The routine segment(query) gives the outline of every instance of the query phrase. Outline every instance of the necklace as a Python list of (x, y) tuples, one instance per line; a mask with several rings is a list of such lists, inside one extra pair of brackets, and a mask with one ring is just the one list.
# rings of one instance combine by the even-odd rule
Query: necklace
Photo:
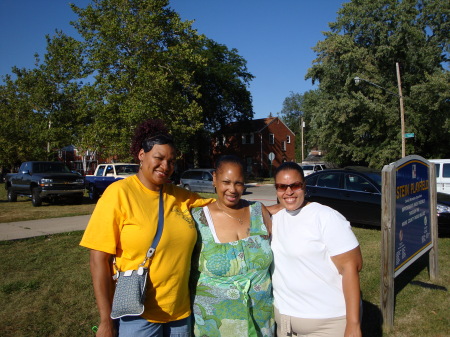
[(243, 225), (243, 220), (239, 217), (235, 217), (229, 214), (225, 211), (219, 206), (219, 202), (216, 202), (216, 204), (221, 211), (226, 215), (231, 218), (236, 220), (241, 224), (239, 225)]

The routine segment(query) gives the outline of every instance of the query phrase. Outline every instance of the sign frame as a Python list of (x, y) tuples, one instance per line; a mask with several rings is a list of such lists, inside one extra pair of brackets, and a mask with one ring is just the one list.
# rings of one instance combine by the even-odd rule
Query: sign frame
[[(393, 328), (395, 295), (394, 290), (394, 278), (398, 275), (422, 255), (429, 251), (429, 273), (432, 280), (437, 279), (439, 274), (438, 261), (438, 248), (437, 241), (438, 235), (436, 201), (436, 180), (434, 164), (419, 156), (415, 155), (411, 155), (389, 165), (385, 165), (382, 171), (382, 212), (381, 233), (382, 237), (381, 248), (381, 274), (380, 295), (381, 309), (383, 320), (383, 330), (388, 332)], [(397, 188), (397, 181), (405, 183), (404, 179), (397, 179), (397, 172), (403, 168), (406, 168), (413, 163), (426, 166), (428, 185), (422, 183), (419, 193), (427, 190), (428, 201), (417, 203), (418, 210), (416, 210), (415, 198), (410, 200), (413, 206), (408, 205), (406, 209), (412, 217), (412, 222), (425, 216), (419, 206), (427, 203), (429, 214), (430, 233), (431, 237), (431, 243), (426, 242), (424, 247), (420, 247), (408, 257), (399, 265), (396, 259), (396, 246), (398, 250), (399, 232), (395, 230), (397, 225), (402, 226), (405, 220), (399, 216), (397, 201), (400, 193), (400, 197), (409, 195), (404, 187), (400, 186), (400, 192)], [(423, 200), (427, 198), (422, 199), (417, 196), (417, 200)], [(416, 219), (416, 213), (421, 214)], [(423, 166), (421, 170), (423, 174)]]

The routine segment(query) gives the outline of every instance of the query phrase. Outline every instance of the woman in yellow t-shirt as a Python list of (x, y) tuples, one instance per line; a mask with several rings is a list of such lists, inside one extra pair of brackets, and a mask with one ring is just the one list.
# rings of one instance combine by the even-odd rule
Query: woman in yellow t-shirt
[[(191, 328), (190, 318), (191, 312), (188, 285), (191, 255), (197, 236), (194, 222), (190, 214), (190, 208), (205, 206), (214, 199), (202, 199), (199, 195), (170, 184), (165, 184), (174, 171), (175, 153), (174, 144), (163, 123), (158, 120), (148, 120), (137, 127), (131, 148), (132, 153), (140, 162), (140, 170), (136, 175), (116, 182), (110, 185), (99, 200), (86, 229), (80, 245), (91, 249), (90, 258), (90, 265), (95, 295), (100, 316), (100, 321), (97, 336), (115, 336), (118, 332), (120, 337), (129, 336), (137, 337), (170, 336), (189, 336)], [(135, 269), (143, 261), (157, 231), (159, 194), (161, 189), (164, 203), (164, 230), (151, 263), (144, 312), (141, 316), (122, 317), (115, 323), (110, 317), (114, 290), (112, 258), (115, 254), (117, 268), (121, 271)]]

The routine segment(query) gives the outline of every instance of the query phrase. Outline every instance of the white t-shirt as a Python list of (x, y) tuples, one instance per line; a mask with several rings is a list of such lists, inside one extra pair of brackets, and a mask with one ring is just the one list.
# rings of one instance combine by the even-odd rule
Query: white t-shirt
[(351, 229), (350, 223), (338, 212), (329, 207), (316, 203), (310, 203), (304, 207), (296, 214), (290, 214), (285, 210), (280, 211), (272, 217), (273, 227), (272, 248), (274, 256), (273, 288), (275, 305), (281, 314), (302, 318), (332, 318), (346, 315), (345, 302), (342, 287), (342, 278), (330, 257), (344, 253), (356, 248), (359, 244)]

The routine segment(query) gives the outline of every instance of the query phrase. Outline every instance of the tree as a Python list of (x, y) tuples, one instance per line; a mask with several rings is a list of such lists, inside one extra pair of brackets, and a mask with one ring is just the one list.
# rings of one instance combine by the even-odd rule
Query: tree
[(24, 160), (35, 160), (54, 159), (56, 150), (71, 144), (76, 140), (80, 119), (77, 113), (77, 104), (81, 83), (75, 80), (85, 77), (81, 50), (79, 43), (58, 30), (54, 37), (47, 36), (47, 51), (44, 57), (44, 62), (40, 63), (39, 55), (35, 55), (36, 59), (36, 68), (30, 70), (13, 67), (12, 74), (4, 77), (4, 83), (1, 87), (1, 109), (5, 116), (1, 129), (0, 143), (5, 150), (1, 152), (0, 164), (8, 166), (15, 166)]
[(281, 112), (278, 115), (283, 121), (296, 135), (296, 140), (295, 144), (296, 154), (297, 161), (300, 162), (302, 154), (301, 151), (301, 133), (302, 131), (300, 127), (301, 119), (304, 115), (303, 105), (304, 103), (304, 95), (302, 94), (291, 92), (289, 96), (285, 98)]
[(89, 66), (93, 69), (95, 77), (94, 88), (90, 92), (96, 96), (91, 98), (94, 121), (86, 131), (85, 136), (99, 135), (90, 143), (96, 143), (100, 136), (102, 142), (96, 144), (109, 154), (124, 156), (127, 151), (133, 128), (144, 119), (151, 117), (164, 119), (171, 130), (180, 140), (188, 138), (202, 126), (200, 106), (190, 97), (198, 97), (198, 87), (193, 80), (192, 64), (202, 64), (202, 58), (195, 54), (201, 39), (190, 26), (190, 22), (182, 22), (178, 15), (168, 7), (168, 1), (162, 0), (95, 0), (83, 10), (72, 4), (73, 9), (80, 17), (74, 24), (84, 39), (84, 50)]
[(205, 64), (202, 64), (193, 69), (194, 79), (199, 89), (199, 94), (198, 98), (192, 97), (202, 109), (202, 120), (204, 128), (197, 131), (194, 137), (190, 141), (191, 149), (194, 155), (194, 166), (199, 166), (200, 153), (210, 153), (210, 140), (212, 134), (225, 128), (232, 122), (249, 120), (253, 118), (253, 113), (251, 96), (247, 88), (249, 82), (253, 79), (253, 75), (248, 72), (245, 59), (240, 56), (234, 48), (230, 50), (225, 46), (205, 37), (198, 53), (205, 60)]
[[(58, 30), (53, 37), (47, 36), (47, 50), (42, 62), (36, 54), (36, 68), (31, 70), (13, 68), (13, 76), (5, 76), (5, 85), (1, 87), (2, 108), (13, 116), (20, 108), (21, 122), (33, 125), (40, 131), (33, 135), (35, 144), (49, 156), (48, 150), (73, 144), (83, 152), (87, 150), (101, 152), (103, 157), (114, 157), (120, 160), (131, 160), (129, 144), (134, 127), (144, 120), (150, 118), (160, 118), (164, 120), (175, 137), (178, 147), (183, 151), (194, 153), (195, 144), (208, 143), (198, 140), (232, 121), (250, 119), (253, 115), (250, 92), (246, 89), (253, 76), (247, 71), (246, 62), (237, 52), (206, 38), (192, 29), (190, 21), (183, 22), (169, 6), (168, 0), (94, 0), (84, 9), (72, 4), (72, 8), (79, 18), (73, 24), (82, 37), (79, 41)], [(22, 148), (20, 157), (34, 158), (33, 150)], [(7, 163), (17, 161), (19, 154), (10, 150)]]
[[(342, 165), (354, 163), (378, 167), (400, 158), (400, 127), (398, 97), (388, 94), (397, 90), (395, 65), (397, 61), (401, 66), (403, 95), (405, 96), (406, 122), (407, 132), (417, 133), (414, 142), (407, 142), (407, 154), (416, 153), (427, 158), (442, 155), (450, 155), (447, 145), (450, 140), (450, 132), (448, 119), (449, 101), (443, 97), (448, 84), (448, 72), (442, 68), (448, 61), (448, 24), (445, 19), (449, 14), (449, 7), (436, 0), (378, 0), (370, 1), (354, 0), (347, 3), (339, 10), (336, 22), (330, 24), (331, 31), (325, 34), (325, 40), (318, 42), (314, 49), (317, 54), (317, 58), (305, 77), (319, 82), (319, 99), (311, 114), (311, 121), (314, 128), (311, 135), (327, 153), (327, 159)], [(387, 90), (366, 83), (357, 87), (352, 79), (356, 76), (369, 80)], [(430, 104), (434, 98), (438, 100), (435, 104)], [(440, 135), (439, 143), (434, 135)], [(440, 89), (433, 95), (437, 85)]]
[(2, 123), (0, 123), (0, 166), (4, 166), (12, 168), (18, 165), (23, 161), (27, 160), (40, 159), (46, 158), (46, 141), (41, 131), (46, 128), (44, 117), (40, 114), (36, 113), (34, 101), (40, 93), (38, 89), (37, 82), (41, 79), (40, 72), (36, 71), (28, 71), (24, 69), (13, 68), (13, 73), (18, 77), (14, 81), (10, 75), (5, 76), (4, 81), (4, 85), (0, 86), (0, 109), (2, 112)]
[(194, 77), (199, 89), (200, 96), (196, 100), (202, 109), (203, 115), (203, 121), (207, 130), (215, 132), (220, 130), (230, 123), (236, 121), (249, 120), (253, 117), (253, 113), (251, 97), (247, 87), (254, 76), (248, 72), (245, 59), (240, 56), (235, 48), (230, 50), (227, 47), (205, 37), (203, 45), (198, 51), (206, 63), (197, 67), (194, 72)]

